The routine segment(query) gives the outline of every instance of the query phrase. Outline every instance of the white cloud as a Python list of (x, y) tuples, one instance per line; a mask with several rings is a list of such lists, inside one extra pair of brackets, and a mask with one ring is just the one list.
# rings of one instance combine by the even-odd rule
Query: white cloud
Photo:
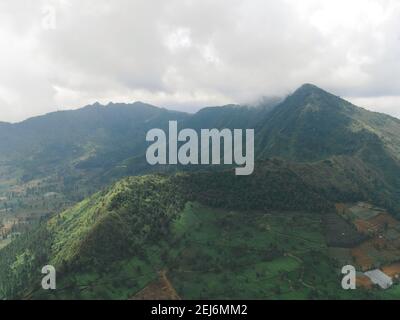
[(192, 46), (192, 42), (191, 38), (190, 29), (184, 28), (178, 28), (177, 30), (169, 34), (166, 39), (166, 44), (169, 49), (173, 52), (175, 52), (180, 49), (190, 48)]
[(380, 97), (347, 97), (346, 99), (356, 105), (364, 107), (373, 111), (382, 112), (392, 115), (400, 119), (400, 96), (384, 96)]
[(140, 0), (1, 0), (0, 8), (0, 120), (16, 121), (34, 115), (63, 108), (79, 107), (92, 102), (124, 101), (128, 102), (140, 100), (159, 105), (191, 111), (205, 105), (252, 101), (260, 96), (285, 94), (306, 82), (312, 82), (339, 95), (348, 97), (362, 105), (398, 116), (400, 88), (400, 2), (396, 0), (341, 0), (331, 1), (309, 0), (244, 1), (236, 0), (156, 0), (152, 1)]

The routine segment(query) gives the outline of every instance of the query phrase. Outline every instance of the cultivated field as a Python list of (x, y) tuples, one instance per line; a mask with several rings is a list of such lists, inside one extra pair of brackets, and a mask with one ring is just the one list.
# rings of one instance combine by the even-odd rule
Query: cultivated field
[[(359, 233), (363, 234), (367, 239), (356, 245), (350, 249), (350, 254), (355, 265), (361, 271), (366, 271), (372, 269), (379, 268), (388, 275), (393, 278), (397, 279), (400, 272), (400, 236), (400, 222), (382, 209), (378, 208), (366, 203), (359, 203), (355, 204), (337, 204), (336, 207), (339, 214), (350, 223), (352, 223)], [(365, 281), (361, 280), (360, 281), (365, 284)]]

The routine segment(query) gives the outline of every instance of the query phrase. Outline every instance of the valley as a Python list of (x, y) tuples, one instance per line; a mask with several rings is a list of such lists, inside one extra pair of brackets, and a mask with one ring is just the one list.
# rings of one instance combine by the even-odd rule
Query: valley
[(0, 247), (4, 247), (8, 244), (16, 237), (39, 224), (43, 220), (58, 212), (62, 211), (71, 206), (74, 202), (65, 197), (62, 187), (62, 181), (48, 177), (41, 179), (37, 179), (24, 182), (16, 179), (7, 181), (3, 175), (0, 181)]

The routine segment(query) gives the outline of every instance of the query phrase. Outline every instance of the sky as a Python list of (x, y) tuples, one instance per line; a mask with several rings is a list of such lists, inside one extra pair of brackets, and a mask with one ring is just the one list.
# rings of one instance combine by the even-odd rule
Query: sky
[(340, 0), (330, 1), (308, 0), (79, 0), (0, 0), (0, 121), (17, 122), (29, 117), (63, 109), (75, 109), (92, 103), (127, 102), (141, 101), (176, 110), (195, 112), (201, 107), (236, 103), (252, 103), (264, 96), (285, 96), (304, 83), (311, 83), (369, 109), (400, 117), (400, 0)]

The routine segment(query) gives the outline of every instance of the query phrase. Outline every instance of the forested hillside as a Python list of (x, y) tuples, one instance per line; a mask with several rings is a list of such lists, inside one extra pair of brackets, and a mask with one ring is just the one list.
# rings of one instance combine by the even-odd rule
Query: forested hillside
[[(55, 216), (32, 231), (18, 238), (0, 252), (0, 281), (3, 298), (28, 297), (35, 297), (41, 275), (40, 270), (43, 265), (51, 264), (57, 267), (60, 280), (66, 288), (63, 294), (72, 294), (68, 288), (73, 285), (70, 278), (81, 273), (102, 274), (108, 272), (108, 266), (117, 261), (146, 256), (151, 248), (162, 243), (167, 246), (164, 251), (173, 250), (167, 248), (174, 245), (168, 241), (172, 238), (171, 227), (180, 217), (186, 203), (198, 203), (217, 209), (247, 212), (251, 221), (252, 212), (272, 213), (277, 212), (306, 212), (318, 215), (334, 212), (334, 202), (366, 200), (374, 196), (374, 186), (366, 185), (366, 181), (341, 173), (342, 169), (335, 164), (317, 163), (313, 165), (292, 164), (279, 160), (257, 163), (255, 174), (247, 177), (236, 177), (233, 171), (192, 173), (179, 173), (175, 175), (155, 175), (127, 178), (85, 200), (68, 210)], [(330, 174), (335, 175), (331, 170), (336, 170), (339, 181), (326, 179), (326, 166), (330, 167)], [(115, 281), (124, 281), (115, 275)], [(384, 193), (379, 200), (384, 201)]]
[[(350, 222), (337, 216), (337, 204), (363, 202), (382, 208), (393, 217), (400, 217), (400, 120), (388, 116), (366, 111), (312, 85), (304, 85), (285, 99), (269, 101), (254, 107), (233, 105), (203, 109), (195, 114), (174, 112), (144, 104), (102, 106), (97, 104), (75, 111), (59, 112), (13, 124), (0, 123), (0, 133), (7, 138), (0, 141), (0, 202), (4, 228), (18, 220), (31, 231), (21, 233), (11, 229), (12, 238), (6, 236), (0, 250), (0, 296), (5, 299), (22, 298), (133, 298), (155, 280), (160, 272), (162, 281), (169, 272), (180, 294), (189, 298), (238, 298), (245, 288), (256, 298), (264, 298), (269, 295), (302, 298), (332, 295), (336, 298), (344, 297), (337, 290), (337, 261), (332, 261), (328, 248), (330, 243), (354, 245), (365, 239)], [(153, 128), (167, 129), (169, 120), (178, 120), (180, 128), (254, 128), (256, 136), (256, 170), (251, 176), (238, 176), (227, 166), (150, 166), (145, 162), (146, 132)], [(57, 269), (59, 291), (47, 294), (40, 289), (41, 267), (52, 263)], [(278, 277), (286, 284), (284, 288), (260, 281), (269, 277)], [(325, 278), (330, 279), (330, 294), (317, 286)], [(204, 278), (211, 277), (216, 291), (201, 286)], [(186, 272), (195, 272), (197, 280), (190, 282)], [(245, 264), (246, 259), (256, 266), (250, 267)], [(311, 268), (319, 263), (320, 267), (317, 271)], [(264, 263), (268, 272), (263, 274)]]

